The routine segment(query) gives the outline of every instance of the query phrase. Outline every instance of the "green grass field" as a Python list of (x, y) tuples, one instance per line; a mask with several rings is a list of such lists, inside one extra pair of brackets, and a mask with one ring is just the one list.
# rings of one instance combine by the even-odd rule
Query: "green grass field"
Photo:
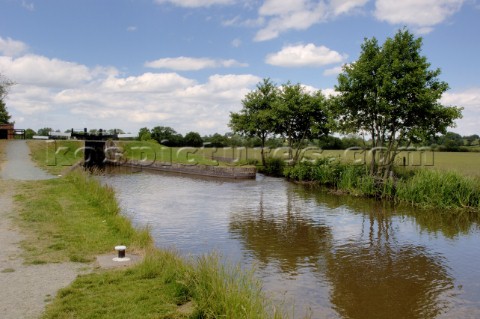
[[(260, 148), (230, 147), (218, 148), (166, 147), (154, 142), (121, 141), (116, 143), (125, 158), (150, 162), (156, 161), (192, 164), (217, 165), (246, 165), (254, 161), (261, 162)], [(480, 176), (480, 152), (443, 152), (421, 151), (412, 151), (410, 152), (401, 152), (397, 157), (397, 164), (402, 167), (404, 158), (407, 169), (424, 168), (456, 171), (462, 174), (473, 176)], [(33, 152), (34, 159), (43, 167), (52, 173), (58, 174), (83, 159), (82, 141), (28, 141), (29, 145)], [(315, 148), (306, 148), (302, 153), (304, 159), (335, 158), (348, 162), (354, 162), (358, 164), (368, 163), (370, 159), (370, 152), (361, 150), (322, 150)], [(265, 149), (266, 158), (269, 156), (288, 159), (288, 148)]]

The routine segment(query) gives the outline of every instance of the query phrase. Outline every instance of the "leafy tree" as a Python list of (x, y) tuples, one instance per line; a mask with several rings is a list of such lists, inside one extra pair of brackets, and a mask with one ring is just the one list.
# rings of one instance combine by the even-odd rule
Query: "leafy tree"
[(275, 122), (275, 133), (279, 134), (286, 138), (288, 143), (289, 149), (293, 152), (291, 156), (294, 162), (298, 161), (300, 154), (300, 150), (306, 141), (326, 135), (329, 131), (328, 127), (327, 106), (327, 101), (320, 91), (311, 94), (307, 93), (304, 87), (299, 84), (293, 85), (289, 83), (281, 88), (273, 106), (273, 110)]
[(186, 134), (184, 138), (184, 144), (185, 146), (196, 147), (201, 147), (203, 144), (203, 140), (198, 132), (190, 132)]
[[(350, 133), (363, 133), (370, 134), (373, 148), (373, 154), (369, 172), (387, 179), (391, 170), (400, 145), (405, 145), (411, 142), (418, 142), (440, 132), (445, 134), (447, 127), (454, 125), (454, 120), (461, 117), (461, 109), (453, 106), (442, 106), (439, 101), (442, 95), (448, 88), (448, 84), (439, 80), (440, 69), (430, 70), (430, 65), (427, 61), (426, 57), (421, 55), (422, 38), (415, 39), (413, 35), (405, 29), (398, 31), (393, 38), (388, 38), (383, 45), (379, 46), (375, 38), (365, 40), (361, 47), (361, 53), (357, 61), (345, 66), (338, 78), (338, 84), (335, 88), (340, 94), (335, 98), (333, 103), (339, 125), (343, 132)], [(375, 152), (378, 148), (382, 148), (382, 163)]]
[(258, 137), (261, 142), (261, 153), (262, 165), (265, 165), (265, 159), (264, 150), (266, 141), (268, 137), (274, 134), (275, 126), (272, 108), (278, 93), (278, 88), (272, 83), (270, 79), (266, 78), (261, 82), (257, 84), (257, 89), (249, 93), (248, 93), (242, 101), (243, 107), (239, 113), (231, 113), (229, 126), (236, 133), (250, 137)]
[(40, 136), (48, 136), (50, 132), (54, 131), (50, 128), (46, 127), (47, 128), (42, 128), (38, 130), (37, 134)]
[(210, 147), (216, 147), (218, 148), (225, 147), (228, 145), (228, 141), (226, 136), (224, 136), (218, 133), (216, 133), (211, 136), (204, 137), (203, 140), (207, 143), (209, 143), (205, 146)]
[(37, 134), (33, 129), (29, 128), (25, 130), (25, 138), (27, 139), (31, 139)]
[(325, 135), (327, 136), (323, 136), (318, 139), (318, 145), (321, 149), (330, 150), (337, 150), (344, 149), (344, 147), (343, 143), (341, 139), (337, 137), (331, 136)]
[(151, 131), (151, 137), (161, 144), (163, 145), (172, 147), (177, 146), (182, 146), (183, 144), (183, 137), (182, 135), (177, 133), (173, 128), (169, 127), (159, 126), (155, 126)]
[(354, 147), (366, 147), (365, 142), (362, 138), (362, 137), (354, 135), (350, 135), (346, 136), (341, 139), (342, 141), (343, 147), (346, 149)]
[(10, 123), (10, 121), (11, 117), (6, 108), (6, 107), (5, 103), (1, 100), (0, 101), (0, 124), (6, 124)]
[(152, 139), (151, 133), (149, 129), (146, 127), (144, 127), (140, 129), (138, 135), (138, 140), (143, 141), (147, 141)]
[(479, 135), (475, 134), (473, 135), (467, 136), (463, 136), (463, 139), (465, 139), (466, 143), (467, 146), (471, 146), (475, 144), (476, 141), (478, 145), (479, 138), (480, 139)]
[(4, 100), (8, 93), (9, 88), (14, 84), (14, 83), (6, 78), (0, 74), (0, 124), (5, 124), (10, 123), (10, 122), (11, 117), (7, 110)]
[(117, 128), (111, 129), (110, 129), (105, 132), (110, 135), (119, 134), (125, 134), (125, 133), (122, 129)]

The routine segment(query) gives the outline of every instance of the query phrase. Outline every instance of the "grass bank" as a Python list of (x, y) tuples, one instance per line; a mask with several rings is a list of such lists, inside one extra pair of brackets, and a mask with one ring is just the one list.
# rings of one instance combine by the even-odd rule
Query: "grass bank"
[(27, 143), (30, 149), (32, 159), (43, 169), (54, 175), (64, 174), (72, 169), (79, 162), (83, 161), (84, 157), (83, 149), (84, 145), (83, 141), (63, 140), (28, 140)]
[[(457, 209), (480, 212), (480, 178), (467, 176), (454, 171), (420, 169), (412, 170), (397, 170), (395, 175), (384, 183), (369, 174), (367, 165), (354, 165), (337, 160), (321, 159), (314, 162), (300, 162), (293, 166), (283, 168), (283, 175), (290, 180), (314, 183), (327, 186), (334, 190), (358, 196), (382, 198), (426, 208)], [(277, 162), (275, 167), (279, 166)]]
[(144, 250), (150, 246), (152, 241), (147, 230), (135, 230), (131, 225), (130, 221), (119, 213), (120, 209), (111, 188), (104, 186), (80, 172), (75, 172), (63, 178), (41, 181), (22, 183), (18, 186), (19, 191), (15, 198), (17, 203), (21, 204), (20, 214), (22, 226), (26, 229), (33, 229), (34, 233), (28, 241), (24, 242), (23, 247), (28, 253), (26, 257), (27, 262), (34, 263), (61, 262), (65, 261), (82, 262), (89, 262), (94, 260), (96, 255), (109, 251), (116, 245), (123, 244), (127, 245), (138, 251)]
[(194, 259), (183, 259), (173, 252), (159, 250), (154, 247), (147, 229), (136, 230), (132, 227), (130, 221), (121, 215), (112, 190), (81, 172), (74, 172), (62, 178), (21, 184), (16, 200), (20, 208), (21, 224), (30, 234), (23, 243), (26, 253), (26, 261), (35, 264), (66, 261), (87, 262), (94, 260), (95, 255), (111, 251), (115, 245), (126, 244), (131, 251), (144, 255), (142, 263), (125, 270), (97, 270), (91, 274), (79, 276), (71, 286), (61, 290), (41, 318), (281, 318), (281, 314), (273, 312), (274, 308), (263, 293), (260, 282), (256, 280), (251, 272), (245, 272), (236, 267), (222, 264), (217, 256), (212, 255)]
[[(147, 229), (134, 229), (128, 219), (121, 215), (113, 190), (80, 171), (73, 171), (63, 177), (51, 180), (19, 183), (15, 199), (20, 211), (20, 225), (26, 230), (27, 238), (22, 244), (25, 249), (25, 261), (34, 264), (69, 261), (74, 262), (92, 262), (96, 255), (111, 252), (115, 245), (125, 244), (130, 252), (142, 255), (144, 260), (128, 269), (114, 270), (95, 269), (92, 273), (79, 276), (70, 286), (60, 290), (52, 303), (48, 305), (42, 318), (232, 318), (284, 318), (263, 292), (260, 282), (254, 277), (253, 272), (247, 272), (235, 266), (223, 264), (218, 256), (212, 255), (189, 259), (183, 258), (174, 252), (157, 250)], [(43, 148), (32, 148), (32, 154), (40, 166), (45, 166), (37, 153)]]

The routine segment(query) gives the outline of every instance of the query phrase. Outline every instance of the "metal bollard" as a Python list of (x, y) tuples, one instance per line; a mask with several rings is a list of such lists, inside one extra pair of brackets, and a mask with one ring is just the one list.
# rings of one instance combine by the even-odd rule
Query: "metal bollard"
[(125, 258), (125, 256), (126, 246), (121, 245), (119, 246), (115, 246), (115, 249), (118, 253), (118, 258), (120, 259)]

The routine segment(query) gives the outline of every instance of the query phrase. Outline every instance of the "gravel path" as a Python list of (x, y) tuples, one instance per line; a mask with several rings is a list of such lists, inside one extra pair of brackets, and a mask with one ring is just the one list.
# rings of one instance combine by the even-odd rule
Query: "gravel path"
[(18, 215), (13, 198), (15, 191), (16, 180), (25, 180), (53, 178), (36, 167), (29, 158), (28, 147), (24, 141), (8, 142), (6, 149), (6, 157), (7, 161), (3, 163), (0, 182), (0, 318), (5, 319), (38, 318), (43, 311), (47, 303), (52, 300), (59, 289), (66, 286), (72, 282), (80, 272), (85, 271), (85, 265), (70, 263), (34, 265), (25, 265), (21, 253), (20, 243), (24, 238), (20, 230), (14, 224), (12, 219)]

